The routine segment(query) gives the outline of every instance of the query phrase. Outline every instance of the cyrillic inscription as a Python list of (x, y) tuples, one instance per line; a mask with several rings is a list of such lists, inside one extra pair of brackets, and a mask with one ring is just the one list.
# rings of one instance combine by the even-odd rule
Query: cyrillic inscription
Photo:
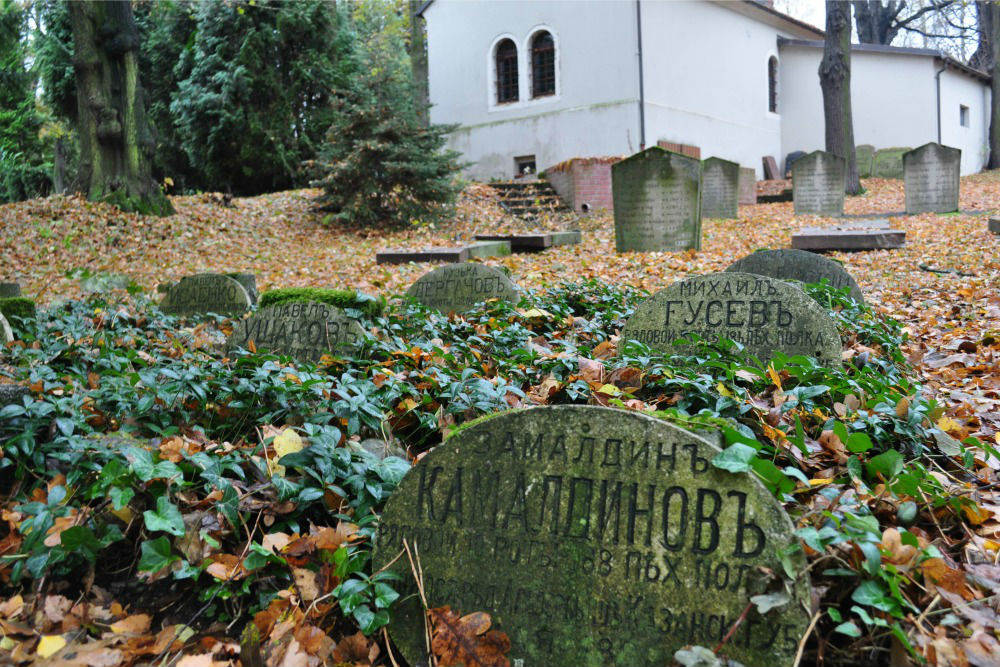
[(467, 310), (479, 303), (495, 298), (515, 303), (519, 300), (518, 289), (503, 272), (490, 266), (476, 263), (446, 265), (436, 269), (423, 276), (414, 283), (407, 292), (407, 296), (411, 297), (426, 306), (446, 312), (453, 311), (459, 312)]
[(359, 323), (348, 317), (339, 309), (323, 303), (284, 303), (260, 309), (249, 318), (237, 324), (227, 342), (228, 349), (239, 347), (249, 350), (252, 341), (254, 348), (260, 351), (266, 350), (278, 354), (284, 354), (307, 361), (317, 361), (326, 353), (346, 353), (357, 349), (363, 341), (364, 334)]

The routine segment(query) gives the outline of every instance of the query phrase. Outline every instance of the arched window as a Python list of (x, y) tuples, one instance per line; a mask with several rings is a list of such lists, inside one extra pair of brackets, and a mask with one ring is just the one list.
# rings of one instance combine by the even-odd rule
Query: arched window
[(778, 62), (776, 56), (771, 56), (768, 61), (768, 107), (770, 112), (774, 113), (778, 113), (777, 83), (778, 67)]
[(518, 66), (517, 47), (511, 39), (504, 39), (497, 45), (495, 55), (497, 95), (497, 103), (513, 102), (518, 100)]
[(546, 31), (540, 31), (534, 37), (531, 44), (532, 81), (532, 97), (535, 98), (555, 94), (556, 90), (555, 79), (555, 45), (552, 35)]

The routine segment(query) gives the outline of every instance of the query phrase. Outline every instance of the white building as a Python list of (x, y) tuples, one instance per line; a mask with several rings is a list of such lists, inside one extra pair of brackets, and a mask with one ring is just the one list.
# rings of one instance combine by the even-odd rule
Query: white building
[[(432, 122), (460, 125), (449, 141), (471, 164), (465, 173), (475, 179), (509, 178), (529, 164), (542, 170), (570, 158), (627, 155), (660, 141), (699, 146), (702, 157), (717, 156), (754, 167), (762, 177), (762, 156), (775, 156), (779, 164), (786, 153), (824, 148), (822, 100), (817, 70), (822, 53), (823, 31), (752, 0), (429, 0), (420, 11), (426, 22)], [(934, 51), (857, 45), (852, 50), (852, 99), (856, 143), (877, 147), (918, 146), (933, 140), (961, 149), (963, 174), (980, 170), (986, 159), (989, 78)]]

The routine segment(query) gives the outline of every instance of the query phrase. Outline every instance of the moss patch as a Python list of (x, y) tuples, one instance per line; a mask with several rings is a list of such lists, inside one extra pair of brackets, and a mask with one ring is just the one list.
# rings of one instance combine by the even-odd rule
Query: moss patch
[(11, 318), (20, 318), (25, 320), (34, 319), (36, 312), (36, 306), (32, 299), (25, 297), (9, 297), (7, 298), (0, 298), (0, 313), (11, 323), (12, 327), (17, 328), (18, 322)]
[(264, 292), (260, 297), (259, 304), (261, 308), (287, 303), (300, 303), (315, 302), (322, 303), (340, 308), (357, 308), (370, 315), (378, 315), (383, 311), (385, 304), (384, 298), (376, 298), (363, 293), (351, 290), (326, 289), (320, 288), (283, 288)]

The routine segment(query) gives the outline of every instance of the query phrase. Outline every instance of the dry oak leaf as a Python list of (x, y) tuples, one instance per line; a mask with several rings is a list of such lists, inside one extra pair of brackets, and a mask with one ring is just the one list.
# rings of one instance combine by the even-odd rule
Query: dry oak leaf
[(368, 667), (373, 664), (379, 653), (379, 646), (370, 640), (360, 631), (359, 631), (353, 635), (342, 638), (337, 644), (333, 652), (333, 658), (336, 664), (347, 664), (357, 667)]
[(964, 572), (950, 567), (942, 558), (933, 558), (920, 563), (926, 582), (931, 582), (939, 588), (961, 596), (967, 601), (974, 599), (974, 595), (967, 585)]
[(427, 610), (432, 626), (432, 636), (431, 649), (440, 664), (448, 667), (460, 665), (464, 667), (509, 667), (509, 661), (505, 655), (510, 649), (510, 641), (505, 633), (490, 629), (491, 617), (486, 612), (476, 612), (460, 617), (447, 606)]

